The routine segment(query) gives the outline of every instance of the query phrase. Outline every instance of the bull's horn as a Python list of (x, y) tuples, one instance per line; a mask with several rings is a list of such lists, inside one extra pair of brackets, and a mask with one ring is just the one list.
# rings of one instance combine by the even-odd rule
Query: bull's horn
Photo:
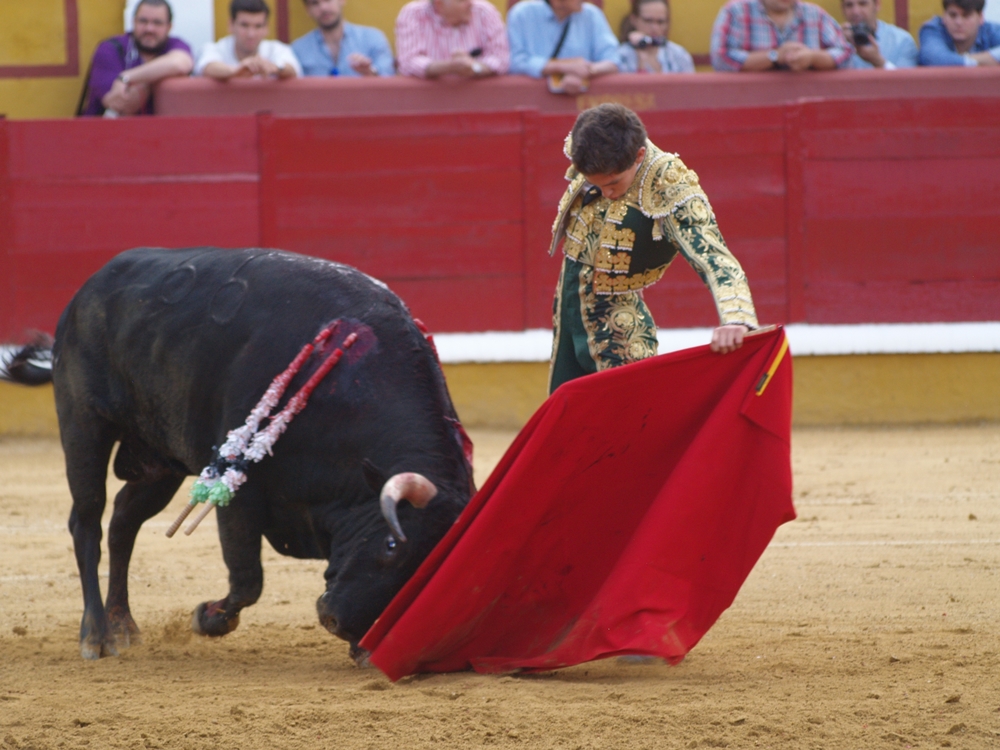
[(396, 537), (401, 541), (407, 541), (397, 517), (397, 505), (403, 499), (408, 500), (414, 507), (423, 508), (437, 495), (438, 491), (435, 485), (425, 477), (417, 473), (407, 472), (394, 475), (385, 482), (380, 495), (380, 503), (382, 514)]

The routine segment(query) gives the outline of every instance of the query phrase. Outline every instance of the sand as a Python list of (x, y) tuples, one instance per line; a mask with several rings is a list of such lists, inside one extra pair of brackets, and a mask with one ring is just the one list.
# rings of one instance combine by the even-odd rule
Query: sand
[[(164, 538), (164, 531), (185, 500), (181, 495), (140, 533), (131, 570), (132, 610), (144, 637), (119, 657), (87, 663), (78, 656), (77, 633), (82, 600), (66, 522), (70, 505), (57, 441), (0, 439), (0, 748), (426, 748), (430, 747), (627, 748), (1000, 748), (1000, 424), (950, 427), (797, 430), (792, 441), (798, 520), (781, 527), (733, 605), (679, 667), (603, 661), (536, 676), (480, 676), (470, 673), (414, 677), (392, 684), (376, 670), (359, 670), (348, 657), (347, 648), (318, 625), (313, 604), (323, 588), (323, 561), (294, 561), (266, 549), (263, 599), (243, 614), (239, 630), (220, 640), (207, 640), (189, 633), (190, 612), (198, 602), (223, 597), (228, 587), (212, 518), (191, 537)], [(474, 432), (480, 483), (514, 434)]]

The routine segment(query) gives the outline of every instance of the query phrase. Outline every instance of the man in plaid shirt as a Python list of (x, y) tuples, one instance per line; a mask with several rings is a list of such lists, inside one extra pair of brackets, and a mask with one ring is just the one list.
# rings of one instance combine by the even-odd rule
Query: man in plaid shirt
[(854, 50), (844, 37), (840, 26), (831, 15), (817, 5), (796, 0), (730, 0), (720, 11), (714, 24), (711, 41), (711, 61), (717, 71), (762, 71), (781, 69), (796, 71), (813, 70), (827, 70), (846, 66)]

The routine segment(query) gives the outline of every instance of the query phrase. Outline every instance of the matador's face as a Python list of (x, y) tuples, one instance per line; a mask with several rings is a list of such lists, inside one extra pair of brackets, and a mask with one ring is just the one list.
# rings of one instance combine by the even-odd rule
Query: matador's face
[(617, 200), (622, 197), (632, 184), (646, 154), (646, 147), (640, 147), (635, 163), (625, 171), (613, 174), (603, 174), (583, 175), (588, 182), (601, 190), (602, 195), (610, 200)]

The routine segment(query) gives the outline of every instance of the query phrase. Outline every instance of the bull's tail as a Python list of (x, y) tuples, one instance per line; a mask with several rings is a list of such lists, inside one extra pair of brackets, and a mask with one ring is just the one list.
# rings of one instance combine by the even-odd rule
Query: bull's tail
[(52, 381), (52, 338), (46, 334), (38, 334), (32, 343), (22, 347), (0, 346), (0, 379), (31, 386), (41, 385)]

